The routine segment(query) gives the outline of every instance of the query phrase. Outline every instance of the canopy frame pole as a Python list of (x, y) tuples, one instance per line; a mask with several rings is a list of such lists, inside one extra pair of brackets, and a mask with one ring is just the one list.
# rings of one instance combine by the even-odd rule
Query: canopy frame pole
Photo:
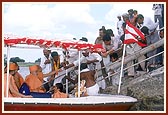
[(80, 50), (78, 51), (79, 55), (79, 59), (78, 57), (79, 60), (78, 71), (78, 99), (80, 96)]
[(4, 90), (8, 90), (6, 92), (6, 97), (8, 97), (8, 95), (9, 89), (8, 91), (9, 87), (9, 81), (8, 83), (9, 79), (9, 72), (10, 58), (10, 46), (8, 44), (7, 49), (7, 76), (6, 80), (7, 78), (6, 83), (7, 81), (6, 85), (6, 89)]

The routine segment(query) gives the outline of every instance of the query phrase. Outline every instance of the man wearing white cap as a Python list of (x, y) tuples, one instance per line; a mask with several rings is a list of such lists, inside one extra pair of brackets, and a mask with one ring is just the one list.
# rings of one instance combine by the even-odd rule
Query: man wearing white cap
[[(99, 90), (99, 86), (98, 85), (95, 81), (94, 76), (95, 72), (94, 71), (90, 71), (89, 68), (88, 68), (86, 63), (81, 63), (81, 67), (80, 78), (81, 81), (84, 80), (86, 81), (85, 85), (87, 92), (86, 91), (87, 95), (98, 95)], [(74, 80), (70, 78), (70, 76), (65, 77), (70, 81), (75, 84), (75, 82), (76, 84), (78, 80), (77, 79), (79, 78), (77, 78)]]
[(82, 63), (81, 66), (81, 74), (80, 72), (81, 76), (80, 74), (81, 80), (85, 80), (86, 82), (86, 87), (88, 96), (89, 95), (98, 95), (99, 89), (99, 87), (97, 83), (95, 82), (94, 77), (94, 72), (89, 70), (87, 67), (87, 64), (86, 63)]
[[(48, 73), (52, 71), (52, 66), (51, 62), (52, 64), (50, 53), (51, 55), (51, 50), (45, 49), (43, 49), (43, 54), (45, 55), (41, 58), (41, 62), (40, 65), (44, 74)], [(50, 82), (49, 82), (45, 84), (44, 85), (45, 90), (46, 89), (47, 92), (51, 86)], [(47, 82), (50, 78), (52, 76), (48, 76), (48, 77), (43, 78), (44, 82)]]

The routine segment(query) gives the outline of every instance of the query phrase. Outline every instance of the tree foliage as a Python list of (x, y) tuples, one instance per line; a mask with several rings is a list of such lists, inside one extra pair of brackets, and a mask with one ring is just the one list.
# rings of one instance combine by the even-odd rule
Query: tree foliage
[(25, 62), (25, 60), (23, 59), (18, 58), (20, 57), (12, 57), (11, 59), (10, 57), (10, 62)]
[(7, 56), (8, 55), (4, 54), (4, 65), (8, 64), (7, 63)]
[(39, 59), (35, 60), (36, 64), (38, 62), (41, 62), (41, 58), (37, 58)]

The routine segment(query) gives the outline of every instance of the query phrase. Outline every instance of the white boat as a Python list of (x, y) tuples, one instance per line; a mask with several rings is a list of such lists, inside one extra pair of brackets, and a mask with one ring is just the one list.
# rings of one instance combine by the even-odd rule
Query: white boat
[[(134, 98), (129, 96), (120, 95), (100, 94), (98, 95), (92, 96), (80, 97), (74, 98), (76, 97), (64, 98), (9, 98), (7, 97), (3, 98), (4, 106), (4, 111), (125, 111), (127, 110), (137, 102), (137, 99)], [(87, 44), (89, 43), (85, 43), (69, 42), (71, 43), (65, 42), (47, 40), (24, 38), (14, 38), (16, 39), (5, 38), (4, 42), (7, 47), (9, 48), (14, 45), (19, 44), (29, 44), (39, 46), (46, 46), (51, 48), (58, 47), (64, 48), (60, 46), (71, 48), (69, 47), (78, 48), (79, 51), (84, 48), (89, 48), (95, 51), (101, 52), (103, 50), (101, 46), (97, 45)], [(80, 82), (78, 82), (78, 86), (80, 86)]]

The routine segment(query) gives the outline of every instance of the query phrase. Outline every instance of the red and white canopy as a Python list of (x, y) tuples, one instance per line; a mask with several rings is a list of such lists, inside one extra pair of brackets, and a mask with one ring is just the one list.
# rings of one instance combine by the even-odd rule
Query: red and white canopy
[(90, 44), (86, 42), (79, 41), (65, 40), (53, 40), (41, 39), (37, 38), (39, 39), (26, 37), (4, 37), (4, 44), (10, 46), (18, 44), (36, 45), (36, 46), (49, 48), (54, 47), (66, 49), (70, 49), (71, 48), (80, 50), (85, 49), (89, 49), (94, 52), (104, 52), (105, 50), (102, 46), (101, 44)]

